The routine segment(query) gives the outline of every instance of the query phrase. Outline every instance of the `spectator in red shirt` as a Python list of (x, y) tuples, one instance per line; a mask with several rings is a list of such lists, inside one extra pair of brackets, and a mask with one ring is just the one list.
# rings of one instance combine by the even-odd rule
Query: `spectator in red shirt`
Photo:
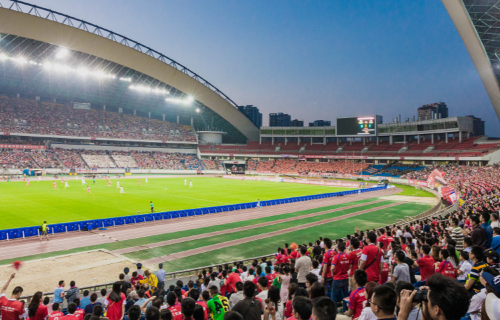
[(350, 259), (348, 254), (344, 253), (345, 249), (345, 244), (342, 242), (340, 242), (337, 247), (337, 251), (339, 252), (332, 260), (331, 272), (333, 276), (332, 290), (331, 295), (332, 300), (336, 303), (337, 301), (338, 292), (342, 292), (343, 297), (348, 297), (348, 272), (350, 263)]
[(33, 296), (28, 307), (28, 314), (29, 320), (43, 320), (47, 317), (48, 313), (47, 307), (42, 304), (43, 293), (41, 292), (36, 292)]
[[(237, 282), (241, 282), (240, 272), (237, 270), (235, 270), (229, 275), (225, 281), (226, 288), (227, 292), (231, 293), (236, 292), (235, 287), (235, 286)], [(268, 268), (267, 266), (266, 269)], [(267, 269), (266, 272), (267, 274)], [(271, 282), (272, 284), (272, 279)]]
[(441, 273), (441, 274), (452, 278), (455, 279), (455, 269), (451, 263), (451, 262), (447, 260), (449, 257), (449, 251), (446, 249), (442, 249), (440, 252), (440, 257), (441, 261), (440, 264), (436, 263), (436, 273)]
[(166, 297), (166, 301), (168, 306), (167, 309), (171, 311), (173, 318), (173, 320), (183, 320), (180, 304), (176, 303), (177, 299), (177, 295), (173, 292), (169, 292)]
[(379, 284), (382, 285), (386, 283), (388, 279), (388, 275), (390, 270), (390, 268), (388, 264), (384, 262), (383, 265), (382, 271), (380, 277)]
[(105, 301), (105, 305), (107, 306), (107, 317), (111, 320), (122, 320), (125, 312), (126, 297), (121, 291), (121, 282), (115, 282), (111, 292), (108, 296)]
[(10, 299), (7, 299), (5, 293), (11, 281), (15, 276), (15, 274), (11, 274), (10, 278), (4, 285), (0, 294), (0, 312), (2, 320), (19, 320), (24, 313), (24, 307), (22, 302), (16, 301), (21, 297), (23, 290), (20, 286), (14, 288)]
[(63, 317), (64, 315), (65, 314), (61, 312), (61, 308), (59, 304), (60, 303), (53, 303), (52, 306), (52, 312), (48, 315), (48, 319), (51, 320), (58, 320), (58, 319)]
[(208, 309), (206, 303), (203, 301), (198, 301), (198, 300), (200, 296), (200, 291), (197, 289), (195, 288), (189, 291), (188, 296), (194, 300), (196, 304), (200, 305), (200, 307), (202, 307), (204, 315), (204, 320), (208, 320)]
[(80, 300), (81, 299), (77, 298), (72, 301), (76, 304), (77, 308), (77, 309), (74, 314), (79, 320), (83, 320), (85, 313), (84, 309), (81, 309), (80, 304)]
[(140, 284), (140, 280), (144, 280), (144, 278), (135, 271), (132, 273), (132, 277), (130, 281), (131, 281), (132, 285)]
[(352, 291), (350, 295), (349, 301), (348, 308), (346, 315), (355, 319), (359, 317), (365, 304), (366, 299), (365, 290), (365, 285), (367, 282), (367, 273), (363, 270), (358, 270), (354, 273), (354, 277), (355, 289), (351, 286)]
[(77, 307), (75, 303), (70, 303), (67, 308), (67, 315), (61, 318), (61, 320), (78, 320), (78, 317), (74, 315), (75, 311), (76, 311)]
[(353, 237), (350, 242), (350, 246), (349, 246), (351, 251), (349, 254), (350, 263), (349, 284), (349, 290), (351, 290), (357, 286), (355, 286), (354, 277), (354, 273), (359, 267), (359, 259), (361, 256), (362, 250), (358, 248), (360, 243), (358, 238), (354, 237)]
[(383, 255), (382, 251), (375, 245), (376, 239), (376, 234), (373, 232), (368, 232), (366, 241), (368, 245), (363, 249), (362, 254), (360, 258), (360, 264), (359, 268), (366, 271), (368, 277), (368, 281), (372, 281), (379, 282), (381, 273), (384, 266)]
[(431, 248), (429, 245), (426, 244), (422, 245), (421, 250), (424, 254), (424, 256), (415, 262), (417, 266), (413, 266), (414, 268), (418, 266), (420, 267), (421, 280), (419, 280), (423, 283), (417, 283), (417, 287), (421, 286), (429, 277), (435, 273), (434, 265), (436, 261), (430, 256)]
[(378, 238), (378, 243), (382, 243), (383, 245), (382, 251), (383, 249), (384, 253), (387, 249), (387, 242), (386, 229), (384, 228), (380, 228), (379, 231), (381, 235)]
[(335, 252), (332, 248), (332, 242), (329, 238), (325, 238), (324, 240), (325, 254), (323, 255), (322, 276), (322, 280), (327, 291), (327, 292), (331, 292), (333, 277), (331, 273), (331, 261), (335, 253)]

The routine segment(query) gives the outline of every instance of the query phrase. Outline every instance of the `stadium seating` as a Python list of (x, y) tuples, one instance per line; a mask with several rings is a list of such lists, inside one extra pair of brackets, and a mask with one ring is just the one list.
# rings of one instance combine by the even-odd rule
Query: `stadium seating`
[(188, 126), (152, 119), (97, 110), (86, 110), (74, 109), (69, 106), (44, 102), (40, 103), (32, 100), (11, 98), (0, 96), (0, 131), (12, 133), (26, 133), (44, 135), (56, 135), (103, 138), (115, 138), (141, 140), (174, 141), (180, 141), (197, 142), (196, 137), (192, 128)]

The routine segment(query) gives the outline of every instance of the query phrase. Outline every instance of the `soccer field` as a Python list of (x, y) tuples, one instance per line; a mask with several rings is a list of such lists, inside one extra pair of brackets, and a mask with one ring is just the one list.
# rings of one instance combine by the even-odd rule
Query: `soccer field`
[[(2, 229), (32, 226), (40, 225), (45, 219), (49, 224), (57, 223), (123, 216), (150, 212), (150, 201), (153, 201), (155, 212), (197, 208), (233, 204), (263, 200), (267, 200), (350, 190), (346, 188), (263, 181), (236, 180), (206, 177), (193, 177), (187, 178), (187, 186), (184, 185), (184, 178), (149, 178), (145, 184), (145, 178), (141, 177), (141, 185), (137, 184), (139, 178), (120, 179), (120, 184), (126, 193), (121, 195), (116, 186), (118, 179), (112, 179), (111, 187), (108, 187), (107, 180), (99, 179), (93, 184), (91, 179), (86, 179), (85, 186), (74, 177), (68, 177), (69, 188), (64, 189), (64, 184), (57, 180), (58, 189), (53, 189), (52, 181), (39, 181), (32, 179), (29, 187), (21, 181), (0, 182), (0, 216), (2, 216)], [(91, 194), (87, 193), (86, 188), (87, 184), (91, 189)], [(193, 184), (193, 188), (189, 188), (189, 179)]]

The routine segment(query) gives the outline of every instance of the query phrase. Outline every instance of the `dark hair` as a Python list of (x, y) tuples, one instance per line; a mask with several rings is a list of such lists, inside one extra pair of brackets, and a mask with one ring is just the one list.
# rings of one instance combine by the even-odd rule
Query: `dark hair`
[(468, 293), (464, 286), (455, 280), (441, 274), (435, 274), (427, 279), (427, 284), (429, 288), (428, 298), (432, 306), (438, 305), (443, 312), (446, 319), (459, 319), (465, 315), (468, 309), (470, 301)]
[(106, 296), (107, 292), (107, 290), (105, 289), (101, 289), (100, 294), (101, 292), (101, 296)]
[(412, 291), (414, 290), (414, 286), (410, 283), (405, 281), (398, 281), (396, 284), (395, 292), (396, 292), (397, 297), (400, 297), (400, 294), (402, 290), (408, 290)]
[(238, 292), (243, 290), (243, 283), (240, 281), (238, 281), (235, 285), (235, 287)]
[(473, 246), (470, 251), (470, 253), (474, 254), (475, 258), (480, 261), (482, 261), (484, 256), (483, 253), (483, 249), (481, 247), (477, 246)]
[(257, 282), (259, 282), (257, 283), (263, 287), (267, 287), (268, 281), (265, 277), (260, 277)]
[(178, 280), (176, 283), (176, 287), (177, 286), (182, 288), (183, 286), (183, 281), (182, 280)]
[(89, 290), (84, 290), (83, 295), (85, 296), (83, 297), (89, 296), (90, 293)]
[[(367, 272), (361, 269), (357, 269), (354, 273), (354, 279), (356, 283), (360, 286), (364, 287), (367, 282)], [(354, 289), (355, 288), (352, 288), (352, 292)]]
[(119, 275), (119, 279), (122, 280), (124, 280), (125, 276), (126, 275), (122, 273), (122, 274)]
[(121, 282), (118, 281), (113, 284), (112, 290), (108, 297), (109, 300), (116, 303), (121, 301)]
[(288, 300), (292, 300), (293, 296), (297, 290), (299, 288), (297, 283), (290, 283), (290, 284), (288, 288)]
[(360, 243), (359, 239), (355, 238), (352, 238), (350, 242), (350, 243), (353, 247), (354, 249), (358, 249), (360, 244)]
[(367, 237), (370, 241), (372, 243), (376, 243), (377, 237), (375, 233), (373, 232), (368, 232)]
[(494, 227), (493, 230), (494, 233), (500, 235), (500, 228), (498, 227)]
[(423, 244), (421, 248), (423, 252), (427, 255), (429, 255), (430, 251), (431, 251), (431, 247), (427, 244)]
[(312, 313), (320, 320), (335, 320), (336, 318), (337, 309), (335, 303), (330, 298), (326, 297), (321, 297), (316, 300), (312, 309)]
[(200, 295), (200, 291), (198, 289), (194, 288), (190, 290), (189, 291), (188, 296), (194, 300), (195, 301), (197, 301), (198, 300)]
[(239, 313), (236, 311), (229, 311), (224, 314), (224, 316), (223, 320), (243, 320), (243, 316)]
[(160, 312), (158, 308), (154, 306), (151, 306), (147, 308), (145, 314), (145, 319), (148, 320), (159, 320), (160, 318)]
[(303, 297), (307, 297), (305, 298), (309, 297), (308, 290), (307, 292), (306, 288), (298, 287), (294, 295), (294, 300), (297, 297), (301, 296)]
[(34, 318), (40, 305), (43, 295), (43, 293), (39, 291), (33, 295), (33, 296), (28, 307), (28, 314), (29, 318)]
[(372, 301), (375, 297), (377, 301), (374, 301), (380, 309), (384, 310), (386, 314), (393, 314), (396, 306), (397, 301), (397, 297), (395, 291), (391, 288), (385, 285), (383, 285), (375, 288), (373, 292)]
[(311, 301), (307, 298), (302, 296), (295, 296), (292, 303), (293, 311), (298, 313), (300, 316), (302, 320), (306, 320), (310, 319), (312, 312), (312, 305)]
[(77, 307), (75, 303), (70, 303), (67, 307), (67, 312), (70, 314), (74, 314), (75, 310), (76, 312)]
[(77, 306), (78, 308), (80, 305), (80, 299), (79, 298), (75, 298), (73, 301), (73, 304), (74, 302)]
[(64, 280), (60, 280), (58, 284), (59, 284), (60, 287), (64, 282)]
[(139, 320), (141, 317), (141, 310), (140, 306), (136, 305), (132, 305), (128, 310), (128, 316), (129, 320)]
[(469, 260), (469, 253), (465, 251), (463, 251), (459, 254), (465, 259), (463, 260)]
[(311, 285), (317, 282), (318, 280), (318, 278), (315, 274), (311, 273), (310, 273), (305, 276), (306, 279), (310, 284)]
[(403, 261), (405, 257), (405, 255), (403, 251), (400, 250), (395, 253), (395, 257), (397, 258), (399, 262), (403, 262)]
[(181, 310), (182, 314), (186, 317), (190, 317), (193, 315), (196, 303), (194, 302), (196, 301), (191, 298), (186, 298), (182, 300), (181, 305)]
[(195, 308), (193, 314), (193, 318), (196, 320), (204, 320), (204, 311), (202, 306), (198, 304), (195, 304)]
[(331, 248), (332, 246), (332, 240), (328, 238), (325, 238), (323, 242), (324, 242), (324, 244), (327, 248)]
[(303, 246), (300, 248), (300, 253), (301, 255), (305, 255), (307, 252), (307, 248)]
[(469, 237), (465, 237), (464, 239), (464, 243), (467, 244), (468, 247), (472, 247), (473, 243), (471, 238)]
[(71, 287), (74, 287), (76, 285), (75, 281), (71, 281), (70, 284)]
[(172, 291), (170, 291), (166, 296), (166, 301), (169, 306), (175, 305), (177, 297), (175, 293)]
[(60, 305), (58, 304), (60, 303), (55, 302), (57, 303), (53, 303), (52, 308), (53, 311), (55, 311), (59, 310)]
[(472, 215), (474, 216), (471, 216), (470, 220), (472, 221), (470, 222), (474, 222), (477, 226), (478, 225), (480, 224), (480, 220), (478, 216), (477, 215)]
[(92, 313), (93, 315), (98, 316), (100, 317), (103, 312), (103, 308), (102, 305), (95, 305), (93, 309), (93, 313)]
[(210, 300), (210, 296), (208, 290), (207, 292), (206, 290), (202, 292), (202, 296), (203, 300), (207, 300), (206, 301)]
[(325, 289), (325, 288), (322, 283), (316, 282), (311, 286), (310, 291), (310, 298), (311, 300), (314, 299), (321, 297), (326, 296)]

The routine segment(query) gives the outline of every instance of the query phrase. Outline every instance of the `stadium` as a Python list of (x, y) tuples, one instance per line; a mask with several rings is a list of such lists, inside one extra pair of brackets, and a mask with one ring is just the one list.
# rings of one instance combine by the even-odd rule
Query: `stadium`
[[(181, 314), (181, 301), (198, 297), (180, 294), (198, 288), (199, 304), (205, 309), (204, 319), (223, 320), (208, 305), (216, 299), (213, 290), (231, 300), (248, 288), (258, 292), (264, 318), (273, 319), (264, 303), (274, 303), (271, 292), (279, 291), (281, 299), (275, 304), (281, 319), (304, 317), (292, 294), (304, 295), (311, 308), (308, 318), (316, 316), (322, 302), (330, 310), (321, 319), (358, 319), (362, 311), (368, 320), (383, 316), (385, 311), (365, 304), (371, 295), (378, 298), (387, 287), (398, 300), (399, 319), (408, 319), (400, 291), (425, 285), (434, 291), (438, 282), (456, 295), (445, 301), (461, 314), (478, 315), (471, 301), (491, 319), (489, 299), (500, 306), (499, 295), (488, 276), (479, 276), (478, 269), (500, 280), (499, 178), (500, 140), (478, 134), (474, 116), (449, 117), (435, 111), (426, 118), (385, 121), (380, 114), (355, 114), (350, 117), (337, 117), (333, 127), (257, 126), (229, 96), (193, 70), (136, 40), (58, 11), (15, 0), (0, 2), (0, 241), (0, 282), (7, 297), (25, 303), (15, 311), (5, 308), (7, 299), (0, 298), (1, 318), (44, 319), (75, 314), (75, 307), (94, 320), (102, 316), (83, 304), (94, 306), (92, 294), (96, 293), (111, 320), (156, 320), (153, 308), (170, 311), (160, 317), (167, 320)], [(494, 25), (497, 5), (458, 0), (442, 0), (472, 59), (500, 120), (500, 100), (497, 32), (494, 27), (485, 27), (485, 21)], [(122, 311), (112, 309), (118, 280), (126, 306)], [(155, 296), (144, 313), (134, 314), (134, 307)], [(399, 279), (399, 267), (408, 265), (408, 282)], [(176, 293), (176, 305), (168, 303), (170, 293)], [(339, 272), (335, 261), (349, 266)], [(236, 319), (255, 319), (236, 312)], [(425, 270), (430, 258), (437, 267)], [(190, 318), (182, 303), (182, 318)], [(228, 305), (221, 315), (231, 316)], [(465, 261), (471, 266), (464, 277)], [(395, 282), (394, 289), (384, 283)]]

